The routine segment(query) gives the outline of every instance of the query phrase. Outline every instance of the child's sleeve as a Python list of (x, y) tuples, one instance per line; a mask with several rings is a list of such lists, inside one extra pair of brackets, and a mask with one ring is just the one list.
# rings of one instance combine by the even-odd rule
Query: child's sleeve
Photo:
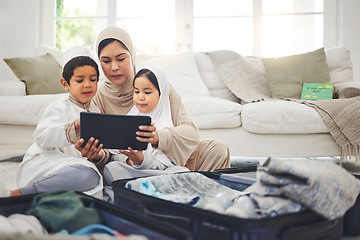
[(133, 167), (140, 170), (143, 169), (150, 169), (159, 170), (163, 170), (167, 168), (168, 167), (156, 158), (160, 157), (162, 157), (161, 156), (144, 153), (144, 156), (143, 161), (141, 165), (138, 165), (133, 163)]
[(66, 146), (71, 144), (68, 140), (65, 133), (65, 125), (69, 120), (67, 116), (68, 115), (65, 111), (53, 104), (50, 104), (45, 110), (40, 120), (34, 133), (34, 139), (37, 145), (42, 148), (49, 148)]

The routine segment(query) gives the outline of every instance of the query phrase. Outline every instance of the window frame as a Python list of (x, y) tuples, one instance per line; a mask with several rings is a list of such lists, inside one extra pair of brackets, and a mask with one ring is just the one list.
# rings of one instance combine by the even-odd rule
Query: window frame
[[(176, 52), (193, 50), (193, 0), (175, 0), (175, 37), (174, 48)], [(325, 48), (329, 48), (337, 46), (339, 42), (338, 35), (339, 23), (337, 18), (339, 6), (338, 0), (324, 0), (323, 16), (324, 20), (323, 39)], [(55, 45), (55, 24), (54, 24), (56, 17), (55, 10), (56, 0), (51, 1), (45, 0), (41, 0), (39, 42), (42, 45), (54, 47)], [(253, 47), (252, 51), (254, 56), (262, 56), (262, 32), (261, 28), (262, 18), (262, 0), (253, 0)], [(108, 27), (116, 26), (117, 16), (116, 17), (117, 1), (115, 0), (106, 0), (108, 5), (108, 14), (106, 18)], [(105, 0), (97, 0), (101, 2)]]

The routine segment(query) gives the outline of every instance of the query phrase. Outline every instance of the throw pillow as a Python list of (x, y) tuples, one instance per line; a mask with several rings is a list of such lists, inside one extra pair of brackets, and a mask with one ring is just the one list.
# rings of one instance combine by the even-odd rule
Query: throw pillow
[(195, 57), (193, 51), (188, 51), (179, 53), (166, 55), (159, 57), (149, 59), (141, 62), (137, 61), (136, 64), (136, 69), (139, 70), (148, 66), (156, 66), (160, 67), (164, 70), (167, 75), (168, 80), (175, 88), (178, 93), (182, 96), (209, 96), (210, 94), (208, 89), (202, 79), (199, 73), (197, 66)]
[(267, 98), (271, 98), (271, 93), (268, 85), (266, 76), (264, 72), (259, 69), (244, 57), (234, 51), (224, 50), (215, 51), (209, 52), (210, 57), (218, 74), (228, 88), (243, 102), (254, 102), (262, 100)]
[(302, 90), (303, 83), (323, 83), (330, 82), (330, 78), (328, 66), (325, 53), (323, 48), (321, 48), (312, 52), (276, 58), (263, 58), (262, 61), (263, 61), (271, 92), (273, 98), (293, 98), (300, 99)]
[(25, 82), (26, 86), (26, 94), (29, 95), (44, 94), (48, 94), (65, 93), (66, 91), (61, 85), (60, 80), (62, 75), (60, 66), (55, 59), (51, 54), (47, 53), (47, 54), (41, 56), (33, 57), (28, 57), (8, 58), (4, 59), (4, 60), (14, 73), (18, 79)]

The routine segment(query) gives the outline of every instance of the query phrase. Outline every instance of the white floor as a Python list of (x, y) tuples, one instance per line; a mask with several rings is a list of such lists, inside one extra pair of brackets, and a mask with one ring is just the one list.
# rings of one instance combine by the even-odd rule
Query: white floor
[(8, 190), (11, 190), (16, 188), (16, 171), (19, 164), (19, 162), (0, 162), (0, 182), (1, 182), (5, 185)]

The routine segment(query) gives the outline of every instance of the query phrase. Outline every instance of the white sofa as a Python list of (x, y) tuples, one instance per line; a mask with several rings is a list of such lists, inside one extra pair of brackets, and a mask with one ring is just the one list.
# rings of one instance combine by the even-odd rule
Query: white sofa
[[(167, 72), (169, 80), (181, 95), (184, 103), (200, 130), (201, 139), (210, 138), (221, 139), (229, 145), (231, 156), (256, 157), (331, 157), (340, 155), (340, 149), (334, 141), (322, 119), (314, 109), (298, 103), (281, 100), (269, 100), (251, 103), (244, 103), (227, 87), (218, 74), (208, 53), (199, 53), (185, 52), (161, 57), (137, 56), (137, 68), (148, 65), (160, 65)], [(25, 95), (25, 84), (15, 78), (10, 80), (0, 78), (0, 160), (24, 154), (33, 141), (32, 136), (34, 130), (42, 112), (49, 102), (53, 101), (63, 94)], [(331, 81), (335, 84), (353, 83), (353, 74), (350, 53), (348, 49), (342, 47), (340, 48), (326, 50), (327, 61), (329, 68)], [(49, 51), (60, 64), (62, 53), (45, 47), (38, 47), (36, 52), (39, 56)], [(265, 71), (261, 59), (256, 57), (247, 57), (260, 71)]]

